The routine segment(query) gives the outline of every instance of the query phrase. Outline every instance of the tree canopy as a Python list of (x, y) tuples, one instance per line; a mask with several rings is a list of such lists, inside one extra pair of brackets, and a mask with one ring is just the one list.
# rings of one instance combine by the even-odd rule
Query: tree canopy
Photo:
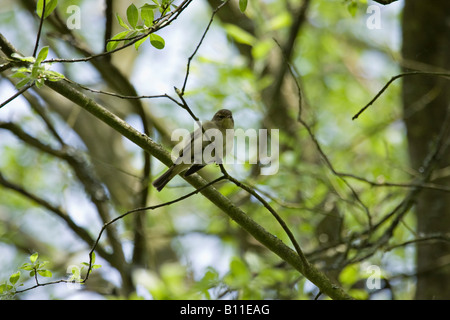
[[(442, 243), (448, 248), (448, 231), (418, 230), (415, 208), (424, 193), (431, 192), (436, 199), (448, 199), (448, 155), (450, 112), (445, 104), (433, 131), (420, 154), (410, 154), (414, 147), (409, 119), (413, 119), (444, 94), (449, 75), (447, 67), (413, 60), (402, 52), (402, 1), (324, 0), (283, 1), (209, 0), (94, 1), (90, 0), (5, 1), (0, 12), (0, 267), (0, 293), (3, 298), (26, 299), (76, 298), (181, 299), (414, 299), (419, 274), (449, 268), (444, 255), (419, 271), (416, 245)], [(171, 165), (172, 133), (177, 127), (193, 131), (199, 120), (210, 120), (217, 110), (225, 108), (233, 112), (235, 129), (247, 134), (222, 164), (209, 165), (190, 177), (177, 176), (159, 193), (150, 183)], [(402, 80), (434, 78), (437, 84), (409, 103), (402, 99)], [(262, 154), (264, 136), (271, 147)]]

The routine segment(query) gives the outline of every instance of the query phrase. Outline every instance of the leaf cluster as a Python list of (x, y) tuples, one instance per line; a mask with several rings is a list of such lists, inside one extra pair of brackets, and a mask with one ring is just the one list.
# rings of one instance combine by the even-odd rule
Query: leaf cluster
[(36, 12), (41, 19), (42, 17), (42, 12), (44, 8), (44, 3), (45, 1), (45, 6), (44, 19), (48, 17), (55, 9), (57, 7), (58, 1), (59, 0), (38, 0), (37, 4), (37, 8)]
[(156, 21), (155, 17), (158, 13), (162, 18), (166, 13), (170, 12), (173, 0), (162, 0), (161, 3), (156, 0), (152, 0), (153, 4), (146, 3), (138, 9), (133, 3), (127, 9), (126, 14), (128, 25), (119, 14), (115, 14), (118, 22), (125, 30), (118, 33), (110, 39), (107, 45), (107, 51), (111, 51), (117, 48), (120, 42), (127, 43), (138, 38), (140, 39), (134, 43), (136, 50), (148, 39), (153, 47), (157, 49), (163, 49), (165, 46), (165, 42), (162, 37), (152, 32), (152, 28)]
[(21, 79), (16, 85), (17, 88), (21, 88), (27, 85), (35, 85), (40, 89), (44, 84), (45, 80), (52, 81), (58, 81), (64, 79), (64, 75), (57, 72), (49, 69), (51, 64), (43, 62), (48, 56), (49, 47), (47, 46), (41, 49), (38, 54), (36, 58), (32, 57), (33, 56), (25, 57), (21, 56), (20, 54), (14, 53), (11, 56), (13, 59), (18, 60), (24, 63), (24, 66), (13, 69), (14, 73), (11, 77)]
[[(52, 272), (45, 267), (49, 264), (49, 261), (40, 261), (38, 258), (39, 256), (37, 252), (32, 254), (29, 258), (30, 262), (24, 263), (18, 268), (29, 272), (29, 277), (34, 277), (38, 285), (37, 275), (48, 278), (52, 277)], [(19, 269), (9, 277), (8, 281), (6, 281), (0, 285), (0, 295), (2, 295), (2, 298), (11, 298), (16, 292), (18, 287), (23, 286), (23, 283), (19, 281), (21, 277), (21, 273)]]

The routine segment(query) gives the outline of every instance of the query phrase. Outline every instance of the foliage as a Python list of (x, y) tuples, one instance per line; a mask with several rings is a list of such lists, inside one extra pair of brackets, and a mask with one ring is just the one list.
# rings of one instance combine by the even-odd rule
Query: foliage
[(12, 77), (21, 79), (16, 85), (17, 88), (21, 88), (26, 85), (35, 85), (39, 88), (41, 88), (46, 80), (51, 81), (58, 81), (64, 78), (63, 75), (55, 71), (49, 70), (51, 64), (42, 62), (47, 58), (49, 47), (47, 46), (41, 49), (38, 54), (36, 58), (32, 57), (23, 57), (16, 53), (12, 54), (12, 58), (14, 58), (28, 64), (26, 67), (22, 67), (13, 69), (15, 72)]
[[(169, 12), (173, 1), (164, 1), (160, 4), (157, 0), (153, 0), (153, 4), (146, 3), (138, 9), (133, 3), (128, 7), (126, 12), (128, 24), (126, 24), (119, 14), (115, 14), (120, 26), (127, 30), (119, 33), (112, 37), (108, 43), (107, 48), (108, 51), (115, 50), (121, 40), (125, 44), (131, 40), (138, 39), (135, 43), (136, 51), (148, 38), (153, 48), (162, 49), (165, 47), (165, 41), (161, 36), (148, 32), (151, 31), (154, 24), (155, 12), (159, 12), (162, 16), (168, 12)], [(144, 24), (138, 25), (138, 24), (139, 16)]]
[[(207, 198), (194, 192), (179, 176), (159, 194), (148, 183), (166, 168), (144, 149), (130, 144), (120, 135), (79, 109), (97, 102), (116, 115), (142, 130), (142, 136), (169, 149), (171, 140), (167, 128), (192, 122), (192, 113), (202, 119), (210, 118), (216, 109), (228, 108), (233, 111), (236, 128), (280, 128), (279, 170), (274, 176), (259, 175), (262, 164), (249, 164), (250, 153), (245, 164), (225, 166), (231, 175), (214, 183), (214, 188), (279, 241), (293, 248), (292, 239), (270, 210), (275, 211), (293, 234), (309, 261), (356, 298), (411, 298), (413, 288), (411, 279), (414, 252), (409, 245), (419, 238), (414, 232), (415, 222), (407, 209), (400, 215), (397, 208), (407, 200), (416, 181), (408, 168), (404, 129), (399, 106), (399, 87), (395, 82), (357, 122), (351, 117), (371, 99), (398, 68), (391, 52), (398, 51), (398, 45), (387, 48), (369, 36), (386, 37), (381, 29), (370, 34), (365, 29), (364, 1), (258, 1), (226, 1), (210, 8), (204, 3), (199, 12), (184, 10), (192, 1), (153, 0), (147, 3), (136, 1), (110, 17), (115, 31), (106, 42), (106, 51), (96, 54), (87, 49), (104, 40), (101, 30), (58, 30), (58, 21), (64, 18), (61, 1), (47, 0), (43, 16), (43, 1), (39, 0), (35, 9), (49, 35), (58, 34), (64, 43), (49, 36), (36, 40), (46, 44), (33, 56), (11, 55), (6, 62), (14, 65), (9, 74), (1, 74), (19, 89), (40, 88), (0, 108), (0, 149), (0, 220), (5, 222), (0, 232), (1, 241), (18, 251), (12, 265), (29, 252), (38, 251), (50, 260), (57, 271), (50, 272), (35, 252), (17, 271), (5, 276), (0, 291), (3, 296), (20, 298), (25, 270), (38, 287), (38, 277), (48, 278), (69, 273), (68, 277), (45, 286), (49, 293), (57, 283), (77, 282), (103, 298), (138, 297), (161, 299), (313, 299), (319, 291), (307, 277), (255, 239)], [(51, 86), (68, 84), (77, 94), (70, 97), (76, 104), (64, 104)], [(371, 265), (380, 267), (383, 288), (366, 289)], [(211, 182), (222, 173), (218, 166), (210, 166), (200, 172)], [(28, 106), (11, 121), (1, 115), (19, 104)], [(240, 18), (224, 16), (223, 6), (235, 6)], [(116, 286), (120, 288), (106, 292), (94, 287), (95, 279), (103, 283), (102, 289)], [(174, 94), (158, 90), (182, 82)], [(387, 18), (394, 24), (399, 20), (395, 13)], [(194, 39), (186, 36), (191, 29), (196, 30)], [(109, 280), (118, 275), (121, 285)], [(73, 53), (73, 58), (63, 58), (66, 52)], [(49, 68), (61, 65), (60, 73)], [(305, 19), (297, 20), (304, 8)], [(130, 57), (130, 65), (119, 53)], [(57, 59), (47, 59), (50, 51)], [(141, 46), (148, 40), (152, 46)], [(136, 50), (123, 50), (132, 45)]]
[[(30, 262), (28, 263), (24, 263), (18, 268), (25, 271), (29, 271), (29, 277), (35, 279), (37, 286), (38, 284), (38, 275), (47, 278), (52, 277), (52, 272), (45, 268), (49, 263), (49, 261), (40, 261), (38, 258), (38, 252), (32, 254), (29, 258)], [(5, 281), (4, 283), (0, 285), (0, 294), (2, 298), (10, 298), (16, 294), (18, 288), (24, 285), (20, 282), (21, 274), (20, 269), (9, 277), (9, 281)]]

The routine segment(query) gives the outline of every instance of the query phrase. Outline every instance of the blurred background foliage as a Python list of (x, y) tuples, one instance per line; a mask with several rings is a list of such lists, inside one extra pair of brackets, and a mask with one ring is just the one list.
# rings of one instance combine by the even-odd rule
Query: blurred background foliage
[[(274, 175), (260, 175), (258, 165), (240, 164), (226, 166), (231, 175), (253, 186), (281, 215), (310, 259), (357, 298), (413, 298), (415, 249), (411, 246), (388, 247), (415, 238), (415, 219), (409, 212), (398, 226), (387, 244), (375, 250), (353, 249), (349, 244), (368, 240), (359, 236), (371, 224), (381, 220), (405, 197), (408, 188), (374, 187), (365, 182), (346, 177), (353, 191), (327, 166), (304, 126), (296, 121), (299, 111), (297, 90), (288, 71), (276, 94), (271, 91), (285, 62), (281, 51), (286, 49), (298, 9), (307, 4), (306, 17), (296, 32), (289, 59), (303, 92), (302, 115), (335, 170), (378, 182), (405, 182), (411, 179), (399, 94), (400, 82), (392, 84), (368, 111), (354, 122), (351, 117), (369, 101), (393, 75), (399, 73), (400, 28), (399, 21), (403, 0), (384, 7), (373, 2), (336, 0), (292, 1), (250, 0), (245, 14), (237, 13), (238, 1), (232, 0), (219, 12), (191, 64), (185, 99), (198, 118), (209, 119), (220, 107), (232, 110), (237, 128), (280, 128), (279, 171)], [(95, 270), (83, 290), (73, 290), (62, 284), (38, 288), (16, 296), (20, 299), (44, 298), (73, 299), (83, 297), (101, 298), (208, 299), (228, 298), (245, 299), (312, 299), (318, 294), (317, 289), (296, 271), (262, 246), (200, 194), (178, 203), (143, 214), (144, 259), (133, 263), (136, 234), (136, 216), (130, 215), (115, 224), (132, 280), (132, 292), (123, 292), (123, 275), (99, 254), (97, 260), (103, 267)], [(96, 173), (109, 197), (108, 204), (112, 217), (139, 206), (137, 197), (142, 187), (143, 151), (90, 118), (83, 128), (78, 106), (69, 106), (66, 112), (57, 109), (62, 99), (53, 95), (31, 91), (0, 109), (0, 123), (12, 122), (44, 143), (56, 147), (58, 143), (36, 110), (43, 110), (62, 138)], [(54, 278), (67, 278), (67, 267), (86, 261), (90, 248), (57, 216), (11, 189), (0, 186), (0, 279), (4, 282), (34, 251), (49, 261)], [(0, 126), (0, 173), (8, 180), (61, 208), (95, 239), (103, 223), (83, 186), (66, 162), (32, 147)], [(220, 1), (194, 1), (171, 25), (158, 33), (165, 39), (166, 47), (158, 51), (146, 42), (137, 52), (133, 46), (111, 56), (111, 61), (141, 95), (174, 94), (173, 87), (181, 87), (185, 76), (187, 60), (197, 46), (214, 10)], [(31, 54), (39, 21), (25, 1), (1, 0), (0, 31), (23, 54)], [(73, 31), (79, 44), (94, 52), (104, 51), (105, 15), (105, 0), (60, 0), (56, 11), (63, 22), (69, 17), (66, 8), (73, 4), (81, 7), (81, 28)], [(193, 129), (193, 122), (189, 115), (168, 99), (141, 99), (149, 119), (152, 138), (170, 149), (167, 133), (178, 127)], [(215, 187), (260, 224), (288, 244), (289, 239), (266, 209), (243, 190), (225, 181)], [(70, 79), (95, 89), (120, 92), (94, 64), (88, 63), (54, 64), (54, 68)], [(48, 20), (44, 25), (42, 45), (50, 45), (52, 57), (75, 58), (83, 55), (73, 47), (75, 40)], [(142, 129), (142, 123), (129, 101), (108, 96), (89, 93), (138, 129)], [(165, 202), (192, 191), (192, 187), (177, 176), (161, 194), (148, 188), (147, 205)], [(381, 29), (370, 29), (366, 26), (368, 5), (377, 5), (381, 11)], [(365, 285), (371, 264), (380, 267), (381, 288), (371, 290)], [(0, 84), (2, 102), (16, 91), (8, 78), (2, 76)], [(123, 16), (130, 1), (112, 1), (114, 11)], [(155, 159), (151, 163), (151, 176), (158, 176), (165, 167)], [(201, 170), (210, 179), (221, 174), (217, 166)], [(112, 248), (105, 234), (101, 242), (107, 252)], [(121, 30), (114, 19), (113, 35)], [(33, 285), (33, 280), (24, 279), (25, 287)], [(368, 238), (383, 234), (383, 228)], [(135, 0), (137, 8), (145, 2)]]

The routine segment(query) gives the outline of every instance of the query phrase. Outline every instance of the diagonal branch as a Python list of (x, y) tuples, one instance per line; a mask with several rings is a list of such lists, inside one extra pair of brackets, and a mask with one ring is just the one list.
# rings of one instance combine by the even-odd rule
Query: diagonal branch
[[(89, 246), (91, 246), (94, 244), (94, 240), (85, 229), (77, 225), (70, 217), (67, 212), (60, 208), (52, 204), (46, 200), (30, 192), (21, 186), (15, 183), (10, 181), (0, 172), (0, 184), (5, 188), (12, 190), (17, 193), (23, 196), (33, 202), (52, 212), (62, 219), (77, 235), (81, 239)], [(98, 249), (99, 254), (108, 261), (111, 261), (111, 254), (107, 253), (101, 246)]]
[(223, 165), (224, 164), (220, 164), (220, 168), (226, 179), (233, 183), (258, 199), (269, 212), (274, 216), (277, 221), (281, 226), (288, 236), (294, 246), (294, 247), (303, 263), (308, 266), (309, 264), (301, 248), (295, 238), (293, 234), (279, 214), (273, 209), (267, 201), (266, 201), (252, 188), (234, 178), (227, 173)]
[[(297, 253), (287, 246), (279, 239), (270, 233), (252, 219), (227, 198), (211, 186), (200, 191), (203, 195), (266, 247), (291, 265), (317, 286), (324, 293), (334, 299), (352, 299), (342, 288), (338, 287), (333, 283), (320, 271), (311, 264), (305, 265), (303, 261)], [(163, 163), (167, 165), (171, 165), (172, 161), (169, 153), (160, 145), (144, 134), (140, 132), (96, 102), (75, 89), (64, 81), (57, 82), (46, 82), (47, 86), (78, 105), (117, 131), (125, 137), (149, 153)], [(207, 183), (198, 174), (183, 178), (196, 188), (200, 188)]]
[(6, 100), (4, 101), (0, 104), (0, 108), (4, 107), (6, 105), (15, 99), (29, 89), (34, 86), (34, 83), (29, 83), (27, 84), (19, 90), (12, 96)]
[(160, 204), (152, 206), (138, 208), (128, 211), (121, 215), (104, 224), (99, 232), (96, 240), (92, 247), (91, 251), (89, 253), (89, 264), (86, 276), (82, 283), (84, 283), (88, 280), (90, 272), (93, 266), (93, 254), (98, 244), (105, 229), (117, 221), (122, 219), (127, 216), (133, 213), (141, 213), (145, 211), (152, 210), (173, 204), (179, 202), (188, 198), (200, 192), (204, 189), (226, 178), (224, 175), (218, 178), (199, 188), (194, 191), (173, 200)]

